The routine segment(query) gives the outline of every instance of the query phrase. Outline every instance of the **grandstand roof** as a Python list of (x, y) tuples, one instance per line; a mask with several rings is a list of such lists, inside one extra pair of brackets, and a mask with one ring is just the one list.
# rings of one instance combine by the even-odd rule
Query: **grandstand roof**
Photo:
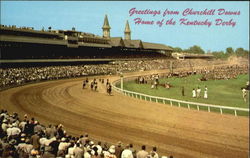
[(143, 48), (142, 41), (140, 40), (124, 40), (125, 47), (132, 48)]
[(152, 43), (146, 42), (142, 42), (144, 50), (145, 49), (149, 49), (164, 50), (173, 50), (171, 48), (163, 44)]
[(46, 38), (40, 38), (32, 37), (20, 36), (0, 35), (0, 41), (10, 42), (14, 42), (29, 43), (47, 44), (64, 45), (66, 45), (67, 44), (65, 40), (54, 39)]
[(123, 40), (122, 37), (111, 37), (111, 38), (110, 42), (111, 46), (116, 47), (124, 47), (125, 45)]

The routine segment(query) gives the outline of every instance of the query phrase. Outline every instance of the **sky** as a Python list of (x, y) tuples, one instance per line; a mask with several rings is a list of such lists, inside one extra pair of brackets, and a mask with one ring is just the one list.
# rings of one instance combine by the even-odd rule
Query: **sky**
[[(78, 31), (91, 33), (102, 36), (102, 30), (105, 14), (107, 14), (111, 30), (111, 37), (124, 37), (124, 31), (127, 19), (130, 25), (132, 39), (139, 39), (146, 42), (150, 42), (159, 43), (174, 47), (178, 47), (186, 49), (194, 45), (198, 45), (206, 51), (225, 51), (226, 48), (231, 47), (235, 49), (240, 47), (249, 50), (249, 2), (247, 1), (197, 1), (135, 1), (0, 1), (1, 5), (1, 25), (15, 25), (18, 27), (34, 27), (35, 30), (40, 30), (44, 27), (46, 29), (51, 26), (52, 29), (71, 30), (73, 26)], [(192, 9), (194, 11), (210, 11), (210, 15), (183, 15), (183, 12), (188, 9)], [(138, 17), (145, 21), (153, 21), (153, 25), (147, 24), (136, 24)], [(178, 14), (170, 14), (163, 16), (164, 10), (180, 12)], [(175, 21), (175, 25), (166, 25), (166, 21), (171, 19)], [(138, 14), (129, 15), (134, 7)], [(235, 13), (232, 15), (225, 15), (225, 12)], [(181, 23), (180, 19), (186, 19), (185, 23)], [(162, 25), (157, 24), (157, 21), (163, 21)], [(222, 19), (217, 24), (215, 19)], [(196, 21), (204, 25), (196, 25)], [(145, 12), (146, 9), (153, 12)], [(149, 13), (159, 13), (155, 15)], [(222, 26), (223, 22), (226, 25)]]

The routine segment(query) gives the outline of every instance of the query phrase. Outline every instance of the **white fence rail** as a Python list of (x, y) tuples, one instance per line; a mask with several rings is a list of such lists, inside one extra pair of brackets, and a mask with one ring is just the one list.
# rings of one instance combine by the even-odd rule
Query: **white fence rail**
[(184, 101), (175, 99), (161, 97), (146, 95), (148, 94), (139, 93), (131, 91), (126, 90), (116, 87), (116, 84), (120, 82), (120, 80), (117, 80), (112, 83), (112, 85), (113, 89), (118, 92), (125, 94), (123, 95), (134, 97), (139, 99), (144, 100), (154, 101), (158, 103), (163, 102), (161, 103), (165, 104), (169, 103), (172, 107), (174, 104), (175, 103), (179, 107), (186, 105), (188, 109), (191, 109), (191, 106), (195, 106), (195, 107), (199, 112), (201, 107), (206, 107), (207, 111), (211, 113), (211, 109), (219, 109), (220, 114), (223, 114), (223, 111), (225, 114), (225, 110), (233, 111), (234, 115), (237, 116), (238, 116), (238, 112), (246, 112), (249, 117), (249, 109), (244, 108), (230, 107), (223, 106), (217, 105), (208, 104), (193, 102)]

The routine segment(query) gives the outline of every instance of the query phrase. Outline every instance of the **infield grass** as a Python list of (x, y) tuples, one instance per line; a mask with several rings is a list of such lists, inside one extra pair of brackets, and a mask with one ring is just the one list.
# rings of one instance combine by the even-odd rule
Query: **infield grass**
[[(194, 102), (211, 104), (225, 106), (245, 108), (249, 108), (249, 93), (247, 90), (247, 102), (244, 102), (242, 95), (241, 87), (245, 87), (247, 81), (249, 80), (248, 75), (239, 75), (237, 79), (223, 80), (218, 80), (200, 81), (197, 79), (201, 78), (201, 75), (194, 75), (183, 78), (174, 77), (170, 78), (164, 78), (160, 79), (160, 84), (164, 84), (168, 82), (173, 86), (169, 90), (162, 86), (158, 86), (158, 89), (151, 89), (150, 83), (146, 84), (138, 84), (134, 81), (130, 81), (124, 82), (124, 89), (131, 91), (142, 93), (154, 96), (157, 96), (169, 98), (181, 100)], [(192, 92), (193, 88), (197, 88), (198, 86), (202, 89), (200, 98), (192, 98)], [(204, 93), (204, 89), (206, 85), (208, 89), (208, 99), (203, 99)], [(185, 96), (182, 96), (181, 90), (183, 85), (184, 87)], [(211, 111), (219, 112), (219, 109), (215, 109), (211, 108)], [(207, 107), (203, 107), (199, 109), (207, 111)], [(194, 106), (193, 109), (198, 107)], [(180, 106), (186, 106), (185, 104)], [(225, 109), (225, 113), (227, 113), (226, 111)], [(158, 101), (161, 102), (163, 101)]]

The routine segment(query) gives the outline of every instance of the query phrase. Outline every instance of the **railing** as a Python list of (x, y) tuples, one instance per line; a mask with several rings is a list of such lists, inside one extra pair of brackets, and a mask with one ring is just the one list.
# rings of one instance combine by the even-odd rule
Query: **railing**
[(228, 110), (233, 111), (234, 115), (237, 116), (238, 116), (238, 112), (246, 112), (249, 117), (249, 109), (243, 108), (233, 107), (229, 107), (217, 105), (208, 104), (193, 102), (184, 101), (175, 99), (161, 97), (146, 95), (148, 94), (139, 93), (131, 91), (126, 90), (116, 87), (116, 84), (120, 82), (120, 80), (117, 80), (112, 83), (112, 85), (113, 89), (118, 92), (122, 93), (127, 96), (134, 97), (138, 99), (151, 101), (150, 102), (154, 101), (157, 103), (161, 103), (165, 104), (169, 103), (172, 107), (174, 104), (175, 103), (179, 107), (186, 105), (189, 110), (193, 105), (199, 112), (201, 109), (201, 107), (206, 108), (208, 112), (211, 112), (211, 109), (219, 109), (220, 114), (223, 114), (223, 111), (225, 114), (225, 110)]

